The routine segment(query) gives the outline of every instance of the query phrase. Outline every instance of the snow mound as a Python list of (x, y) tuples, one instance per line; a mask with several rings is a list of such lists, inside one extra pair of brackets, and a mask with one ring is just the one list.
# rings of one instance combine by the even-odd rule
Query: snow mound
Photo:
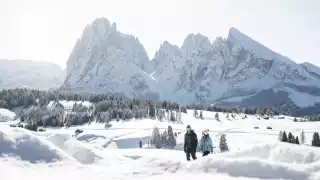
[(53, 145), (42, 140), (33, 135), (21, 130), (16, 130), (4, 128), (0, 130), (0, 157), (12, 157), (33, 163), (43, 162), (50, 163), (65, 159), (66, 157), (56, 149)]
[(73, 138), (72, 137), (71, 135), (67, 134), (53, 134), (47, 138), (49, 141), (53, 143), (64, 151), (71, 156), (81, 163), (86, 164), (91, 164), (95, 162), (96, 160), (101, 159), (98, 155), (97, 155), (89, 148), (85, 147), (85, 145)]
[(8, 120), (13, 120), (15, 118), (16, 114), (13, 112), (7, 109), (0, 108), (0, 121), (5, 120), (5, 121)]
[(253, 158), (266, 159), (271, 160), (275, 162), (291, 163), (302, 164), (308, 164), (318, 162), (320, 162), (320, 152), (318, 151), (314, 148), (306, 146), (302, 146), (286, 143), (280, 143), (272, 145), (268, 144), (264, 145), (256, 146), (243, 150), (239, 152), (229, 153), (224, 156), (230, 157), (239, 158), (246, 158), (244, 157)]
[(237, 178), (242, 177), (264, 179), (281, 179), (304, 180), (308, 180), (312, 176), (312, 172), (305, 171), (303, 168), (300, 168), (293, 164), (278, 163), (266, 160), (259, 159), (243, 158), (230, 158), (215, 156), (209, 156), (207, 157), (198, 157), (198, 161), (188, 162), (175, 160), (171, 160), (163, 158), (142, 158), (148, 165), (166, 172), (175, 173), (179, 173), (183, 172), (187, 173), (193, 173), (226, 174), (229, 176)]

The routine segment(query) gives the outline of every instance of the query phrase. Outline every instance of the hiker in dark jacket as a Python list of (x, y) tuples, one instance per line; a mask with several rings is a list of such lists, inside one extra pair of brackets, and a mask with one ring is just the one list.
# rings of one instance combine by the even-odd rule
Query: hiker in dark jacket
[(197, 159), (196, 155), (196, 151), (198, 143), (198, 141), (196, 133), (191, 129), (190, 125), (188, 125), (186, 131), (187, 129), (186, 135), (185, 133), (184, 146), (184, 151), (186, 154), (187, 160), (190, 161), (190, 155), (191, 155), (193, 160)]

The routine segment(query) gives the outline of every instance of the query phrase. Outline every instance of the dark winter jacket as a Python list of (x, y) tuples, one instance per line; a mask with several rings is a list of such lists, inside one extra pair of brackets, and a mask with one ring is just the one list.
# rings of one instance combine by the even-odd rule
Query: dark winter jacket
[(191, 130), (188, 134), (188, 131), (185, 135), (184, 143), (184, 147), (185, 151), (188, 147), (188, 149), (193, 149), (195, 151), (197, 147), (198, 143), (198, 141), (196, 133), (195, 134), (193, 130)]

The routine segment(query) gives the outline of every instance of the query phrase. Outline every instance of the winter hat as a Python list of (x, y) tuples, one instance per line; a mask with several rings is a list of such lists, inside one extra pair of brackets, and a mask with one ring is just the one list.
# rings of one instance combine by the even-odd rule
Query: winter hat
[(205, 130), (202, 132), (204, 135), (208, 135), (209, 134), (209, 130), (207, 130), (209, 129)]
[(191, 126), (189, 125), (187, 125), (186, 129), (191, 129)]

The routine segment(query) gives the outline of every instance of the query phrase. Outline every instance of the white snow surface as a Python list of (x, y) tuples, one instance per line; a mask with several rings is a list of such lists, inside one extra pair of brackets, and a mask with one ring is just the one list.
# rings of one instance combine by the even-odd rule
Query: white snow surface
[[(33, 132), (19, 128), (12, 128), (4, 123), (0, 123), (0, 159), (1, 179), (7, 180), (30, 179), (45, 179), (49, 180), (64, 179), (73, 179), (82, 180), (93, 179), (97, 180), (114, 179), (149, 179), (153, 180), (168, 179), (219, 179), (223, 180), (236, 179), (244, 180), (263, 179), (319, 180), (320, 176), (320, 149), (310, 146), (311, 137), (313, 132), (319, 130), (320, 122), (293, 122), (293, 117), (286, 117), (282, 119), (272, 118), (268, 120), (257, 120), (257, 116), (249, 114), (247, 119), (242, 119), (243, 114), (238, 115), (234, 118), (226, 119), (226, 114), (219, 113), (220, 121), (213, 119), (215, 112), (203, 112), (204, 120), (192, 117), (193, 110), (188, 110), (188, 114), (182, 114), (182, 123), (172, 123), (148, 119), (112, 122), (112, 127), (106, 130), (103, 124), (94, 123), (68, 128), (55, 128), (49, 129), (45, 132)], [(209, 129), (214, 146), (214, 153), (203, 158), (198, 151), (197, 155), (198, 159), (187, 163), (182, 147), (185, 130), (187, 123), (195, 130), (200, 140), (201, 130)], [(158, 126), (161, 132), (169, 125), (173, 126), (173, 132), (178, 132), (177, 142), (178, 146), (174, 150), (158, 149), (148, 146), (153, 127)], [(292, 132), (294, 136), (298, 136), (303, 129), (306, 135), (306, 145), (297, 145), (277, 142), (277, 135), (280, 130), (284, 130)], [(219, 138), (222, 133), (226, 134), (227, 141), (230, 151), (221, 154), (219, 150)], [(84, 132), (75, 137), (73, 132), (77, 129), (82, 129)], [(143, 148), (138, 148), (138, 140), (143, 140)], [(265, 129), (270, 125), (272, 130)], [(256, 125), (260, 129), (253, 129)]]
[(7, 109), (1, 108), (0, 109), (0, 121), (4, 121), (13, 120), (15, 117), (17, 115), (13, 112)]

